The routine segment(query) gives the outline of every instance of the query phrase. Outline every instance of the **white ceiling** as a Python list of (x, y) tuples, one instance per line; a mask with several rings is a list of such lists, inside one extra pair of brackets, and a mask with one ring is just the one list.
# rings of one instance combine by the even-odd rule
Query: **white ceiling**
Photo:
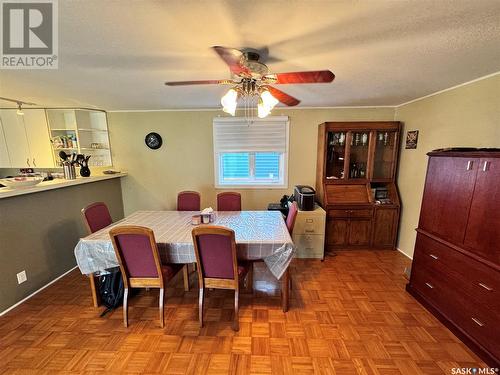
[(59, 70), (14, 71), (0, 70), (0, 95), (35, 102), (42, 106), (73, 106), (96, 107), (108, 110), (141, 110), (185, 108), (215, 108), (219, 106), (219, 98), (227, 87), (209, 86), (181, 87), (165, 87), (163, 81), (229, 78), (229, 70), (210, 48), (214, 45), (261, 48), (267, 46), (274, 61), (268, 64), (272, 72), (330, 69), (337, 75), (333, 84), (283, 85), (279, 88), (302, 100), (301, 107), (396, 105), (500, 70), (500, 0), (446, 0), (298, 1), (191, 1), (59, 0)]

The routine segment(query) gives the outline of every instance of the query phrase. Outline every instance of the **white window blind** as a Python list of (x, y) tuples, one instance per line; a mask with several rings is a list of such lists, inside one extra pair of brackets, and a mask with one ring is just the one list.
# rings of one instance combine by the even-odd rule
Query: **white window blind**
[(215, 187), (256, 187), (271, 188), (286, 187), (287, 181), (287, 173), (289, 120), (287, 116), (281, 116), (255, 120), (249, 124), (245, 118), (215, 118), (213, 124), (215, 177)]
[(288, 131), (288, 116), (273, 116), (262, 119), (255, 119), (250, 125), (245, 118), (215, 118), (213, 124), (214, 146), (215, 152), (271, 152), (286, 152)]

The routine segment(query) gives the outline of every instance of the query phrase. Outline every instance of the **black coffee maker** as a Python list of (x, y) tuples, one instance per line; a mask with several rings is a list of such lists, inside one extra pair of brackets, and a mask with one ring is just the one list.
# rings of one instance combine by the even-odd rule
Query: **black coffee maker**
[(303, 185), (296, 185), (294, 189), (294, 198), (297, 203), (300, 210), (305, 211), (310, 211), (314, 210), (315, 202), (315, 190), (311, 186)]

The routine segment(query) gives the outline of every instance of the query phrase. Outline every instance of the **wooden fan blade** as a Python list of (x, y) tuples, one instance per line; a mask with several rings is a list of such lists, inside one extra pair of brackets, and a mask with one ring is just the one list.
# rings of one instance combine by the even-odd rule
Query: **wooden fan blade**
[(219, 46), (212, 47), (225, 63), (229, 66), (230, 70), (233, 74), (244, 76), (250, 76), (251, 74), (250, 70), (241, 63), (243, 56), (242, 52), (236, 49), (232, 48), (228, 48)]
[(177, 86), (194, 85), (215, 84), (230, 85), (235, 84), (235, 82), (231, 80), (195, 80), (191, 81), (183, 81), (165, 82), (165, 85), (170, 86)]
[(282, 91), (275, 88), (271, 86), (266, 86), (266, 88), (270, 91), (271, 95), (284, 104), (288, 106), (295, 106), (299, 104), (300, 102), (301, 101), (287, 94)]
[(263, 77), (263, 81), (274, 84), (291, 84), (314, 83), (329, 83), (334, 80), (335, 76), (331, 71), (327, 70), (322, 70), (320, 71), (315, 71), (295, 72), (283, 73), (269, 74)]

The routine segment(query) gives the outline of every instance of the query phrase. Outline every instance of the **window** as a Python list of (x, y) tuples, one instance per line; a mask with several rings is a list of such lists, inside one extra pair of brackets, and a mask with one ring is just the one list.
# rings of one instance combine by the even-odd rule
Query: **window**
[(216, 187), (249, 187), (282, 188), (287, 186), (288, 117), (283, 116), (255, 120), (250, 124), (243, 118), (220, 118), (214, 119), (214, 143), (215, 183)]

